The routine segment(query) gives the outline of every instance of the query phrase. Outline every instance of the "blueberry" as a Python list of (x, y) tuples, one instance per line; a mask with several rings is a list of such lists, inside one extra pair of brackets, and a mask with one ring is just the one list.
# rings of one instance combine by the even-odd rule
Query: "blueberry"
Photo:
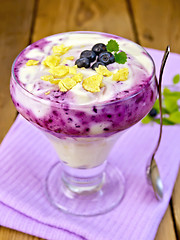
[(91, 67), (94, 71), (96, 67), (97, 69), (99, 65), (101, 65), (105, 66), (105, 64), (101, 62), (95, 62)]
[(96, 56), (95, 52), (94, 52), (90, 50), (85, 50), (81, 53), (80, 58), (84, 57), (89, 59), (90, 63), (91, 62), (95, 61), (96, 57)]
[(93, 111), (96, 113), (97, 113), (97, 109), (94, 105), (93, 107)]
[(106, 45), (102, 43), (97, 43), (99, 44), (95, 44), (92, 49), (92, 51), (96, 53), (96, 55), (99, 55), (101, 52), (106, 51)]
[(157, 110), (154, 108), (153, 107), (149, 113), (150, 116), (153, 117), (157, 116)]
[(113, 54), (111, 52), (110, 55), (110, 63), (114, 63), (115, 62), (115, 58)]
[(90, 66), (90, 62), (88, 58), (83, 57), (78, 59), (77, 59), (75, 63), (76, 66), (77, 64), (78, 68), (86, 67), (84, 68), (89, 68)]
[(110, 64), (111, 63), (115, 62), (114, 55), (113, 57), (112, 53), (108, 52), (103, 52), (99, 54), (98, 61), (99, 61), (105, 64), (106, 65)]

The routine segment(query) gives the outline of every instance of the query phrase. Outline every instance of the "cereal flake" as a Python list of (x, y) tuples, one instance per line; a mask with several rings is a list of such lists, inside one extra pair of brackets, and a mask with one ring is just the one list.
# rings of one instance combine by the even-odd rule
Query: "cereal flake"
[(47, 67), (53, 68), (54, 67), (58, 66), (60, 62), (61, 58), (59, 56), (51, 55), (49, 56), (47, 56), (43, 62), (41, 63)]
[(116, 73), (113, 74), (113, 80), (116, 81), (126, 81), (128, 78), (129, 72), (128, 68), (121, 68), (123, 69), (119, 69)]
[(54, 67), (49, 70), (49, 71), (54, 77), (59, 78), (66, 76), (69, 72), (69, 67), (67, 66), (59, 65), (61, 66)]
[(75, 81), (77, 82), (75, 83), (77, 83), (81, 82), (83, 78), (83, 74), (81, 73), (79, 73), (75, 75), (71, 78)]
[(96, 67), (95, 69), (98, 74), (102, 74), (103, 76), (108, 77), (112, 75), (112, 72), (108, 70), (105, 66), (101, 65), (99, 65), (97, 69)]
[(26, 63), (27, 66), (33, 66), (38, 64), (40, 62), (37, 60), (30, 59), (32, 60), (28, 60)]
[(59, 81), (58, 85), (61, 92), (67, 92), (67, 89), (66, 89), (61, 81)]
[(63, 55), (64, 54), (72, 48), (72, 46), (69, 46), (67, 47), (63, 44), (57, 46), (53, 46), (53, 53), (59, 55)]
[(74, 60), (74, 56), (68, 56), (70, 57), (65, 57), (62, 62), (64, 65), (67, 61), (68, 60)]
[(73, 75), (77, 74), (77, 65), (76, 65), (72, 67), (68, 67), (69, 71), (69, 74), (73, 74)]
[(99, 74), (95, 75), (94, 75), (83, 80), (83, 81), (82, 85), (85, 90), (93, 93), (96, 92), (100, 92), (100, 87), (102, 82), (103, 76)]
[(60, 91), (65, 92), (71, 89), (77, 84), (76, 81), (71, 78), (67, 77), (65, 78), (60, 80), (59, 85)]
[(48, 81), (53, 84), (58, 84), (60, 80), (61, 79), (54, 79), (53, 75), (43, 75), (45, 76), (41, 76), (41, 79), (45, 81)]
[(50, 91), (48, 91), (44, 93), (46, 94), (44, 95), (49, 95), (50, 93)]

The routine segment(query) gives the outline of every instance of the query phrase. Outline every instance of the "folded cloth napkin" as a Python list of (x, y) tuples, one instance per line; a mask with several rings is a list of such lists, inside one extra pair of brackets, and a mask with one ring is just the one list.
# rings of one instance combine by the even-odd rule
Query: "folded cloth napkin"
[[(47, 239), (54, 240), (77, 240), (81, 239), (92, 240), (128, 240), (149, 240), (154, 239), (159, 225), (168, 205), (179, 168), (180, 160), (180, 152), (179, 148), (180, 136), (180, 126), (163, 126), (163, 132), (162, 141), (156, 157), (161, 175), (164, 185), (164, 198), (162, 202), (157, 201), (146, 180), (145, 169), (147, 160), (151, 155), (157, 141), (159, 130), (159, 124), (151, 124), (145, 125), (139, 123), (130, 129), (118, 140), (109, 157), (109, 161), (121, 169), (126, 179), (126, 191), (125, 196), (120, 205), (110, 212), (104, 215), (89, 218), (71, 216), (63, 213), (52, 206), (47, 199), (44, 188), (45, 184), (45, 179), (48, 171), (58, 160), (56, 153), (42, 133), (28, 122), (19, 116), (4, 139), (0, 147), (0, 224), (4, 226)], [(167, 63), (163, 80), (165, 84), (170, 84), (174, 75), (179, 72), (180, 55), (171, 53)], [(154, 59), (158, 70), (164, 52), (150, 49), (148, 50)]]

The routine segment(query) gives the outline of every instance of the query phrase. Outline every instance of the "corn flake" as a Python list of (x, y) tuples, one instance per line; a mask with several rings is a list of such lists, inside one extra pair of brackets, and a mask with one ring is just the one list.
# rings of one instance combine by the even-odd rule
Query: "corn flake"
[(126, 81), (128, 78), (129, 72), (128, 68), (121, 68), (123, 69), (119, 69), (116, 73), (113, 74), (113, 80), (116, 81)]
[(101, 88), (105, 86), (103, 82), (101, 82), (100, 87)]
[(65, 57), (62, 62), (62, 63), (66, 63), (68, 59), (69, 60), (74, 60), (74, 56), (68, 56), (70, 57)]
[(97, 69), (96, 67), (95, 69), (98, 74), (102, 74), (103, 76), (108, 77), (112, 75), (112, 71), (111, 73), (105, 66), (99, 65)]
[(54, 67), (49, 70), (49, 71), (54, 77), (59, 78), (63, 77), (69, 73), (69, 67), (67, 66), (59, 65), (61, 66)]
[(72, 46), (65, 47), (65, 45), (63, 44), (57, 46), (53, 46), (53, 53), (59, 55), (63, 55), (64, 54), (72, 48)]
[(26, 62), (27, 67), (28, 66), (33, 66), (38, 64), (40, 62), (37, 60), (31, 60), (33, 59), (29, 60)]
[(48, 91), (44, 93), (46, 94), (44, 95), (49, 95), (50, 93), (50, 91)]
[(68, 60), (74, 60), (74, 56), (69, 56), (64, 59)]
[(96, 92), (100, 92), (100, 86), (102, 82), (103, 76), (99, 74), (95, 75), (94, 75), (83, 80), (83, 81), (82, 85), (85, 90), (93, 93)]
[(77, 74), (77, 65), (76, 65), (72, 67), (68, 67), (69, 71), (69, 74), (73, 74), (73, 75)]
[(60, 89), (61, 92), (67, 92), (67, 89), (66, 89), (61, 81), (59, 81), (58, 85)]
[(71, 78), (75, 81), (77, 82), (75, 83), (77, 83), (81, 82), (83, 78), (83, 74), (81, 73), (79, 73), (75, 75)]
[(76, 81), (71, 78), (68, 77), (63, 79), (62, 78), (61, 82), (66, 88), (68, 90), (72, 89), (77, 83), (76, 82)]
[(43, 75), (45, 76), (41, 76), (41, 79), (45, 81), (48, 81), (53, 84), (58, 84), (60, 80), (61, 79), (54, 79), (53, 75)]
[(51, 55), (49, 57), (48, 55), (42, 63), (44, 65), (51, 68), (58, 66), (60, 62), (61, 58), (59, 56)]

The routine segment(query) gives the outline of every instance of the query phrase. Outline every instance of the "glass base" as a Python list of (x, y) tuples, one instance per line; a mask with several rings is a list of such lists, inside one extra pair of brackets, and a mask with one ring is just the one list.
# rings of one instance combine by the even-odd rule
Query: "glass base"
[[(83, 179), (85, 187), (79, 188), (76, 183), (72, 188), (72, 184), (67, 184), (66, 179), (66, 174), (64, 175), (64, 170), (61, 162), (57, 162), (49, 171), (46, 180), (46, 191), (48, 198), (53, 205), (64, 212), (74, 215), (81, 216), (94, 216), (106, 213), (116, 207), (121, 201), (124, 195), (125, 187), (125, 183), (124, 178), (120, 170), (114, 166), (108, 163), (107, 164), (104, 170), (101, 174), (101, 180), (95, 186), (97, 187), (87, 186), (88, 177), (87, 179)], [(98, 180), (97, 175), (93, 180)]]

